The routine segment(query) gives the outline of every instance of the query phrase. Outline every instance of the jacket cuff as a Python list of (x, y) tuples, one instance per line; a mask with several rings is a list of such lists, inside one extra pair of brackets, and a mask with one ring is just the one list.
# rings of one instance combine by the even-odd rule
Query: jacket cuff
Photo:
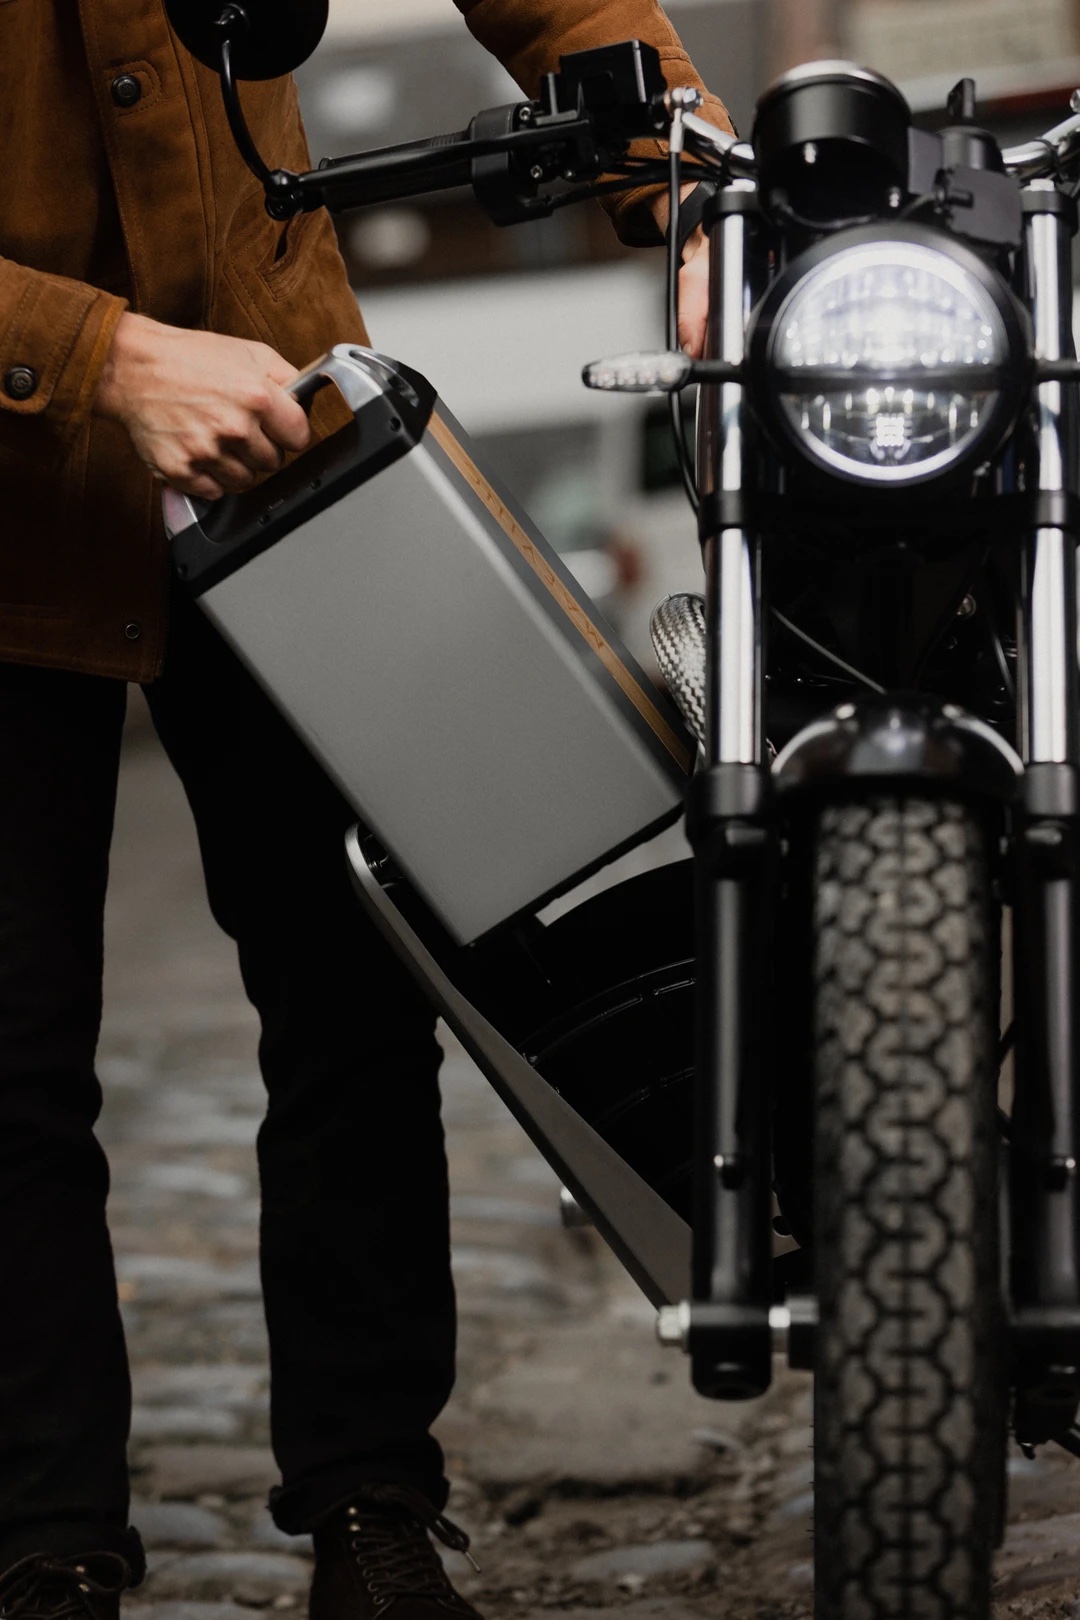
[(30, 416), (47, 415), (47, 420), (63, 432), (76, 428), (89, 414), (118, 321), (127, 308), (127, 300), (77, 281), (29, 269), (7, 261), (0, 261), (0, 412)]

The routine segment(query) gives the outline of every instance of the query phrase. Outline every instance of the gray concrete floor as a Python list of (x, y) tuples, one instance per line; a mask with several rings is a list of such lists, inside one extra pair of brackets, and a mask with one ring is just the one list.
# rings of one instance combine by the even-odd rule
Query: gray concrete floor
[[(455, 1266), (462, 1317), (461, 1381), (440, 1426), (454, 1482), (450, 1512), (472, 1533), (480, 1574), (450, 1556), (461, 1589), (494, 1618), (617, 1607), (632, 1619), (807, 1617), (811, 1614), (810, 1381), (784, 1372), (767, 1398), (740, 1408), (704, 1403), (689, 1391), (684, 1361), (654, 1344), (652, 1313), (593, 1234), (560, 1229), (555, 1178), (449, 1036), (443, 1084), (454, 1192)], [(262, 1506), (275, 1473), (268, 1445), (266, 1350), (257, 1279), (254, 1141), (261, 1105), (254, 1018), (242, 996), (232, 950), (208, 918), (190, 819), (179, 790), (138, 712), (125, 754), (107, 932), (107, 1009), (100, 1056), (107, 1101), (101, 1128), (114, 1168), (111, 1217), (134, 1374), (134, 1516), (150, 1548), (150, 1577), (128, 1602), (128, 1620), (238, 1620), (251, 1608), (304, 1611), (310, 1549), (276, 1532)], [(1062, 1455), (1012, 1461), (1012, 1531), (998, 1571), (999, 1613), (1080, 1619), (1080, 1476)]]

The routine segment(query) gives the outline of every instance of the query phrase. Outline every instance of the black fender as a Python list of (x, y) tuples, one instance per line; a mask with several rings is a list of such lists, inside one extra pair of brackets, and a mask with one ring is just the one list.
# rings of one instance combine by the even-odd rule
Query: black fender
[(873, 694), (840, 704), (831, 714), (801, 730), (780, 752), (771, 768), (775, 788), (782, 797), (797, 793), (846, 796), (853, 783), (894, 791), (899, 785), (984, 801), (1009, 802), (1015, 797), (1025, 770), (1017, 753), (991, 726), (950, 703), (920, 695)]

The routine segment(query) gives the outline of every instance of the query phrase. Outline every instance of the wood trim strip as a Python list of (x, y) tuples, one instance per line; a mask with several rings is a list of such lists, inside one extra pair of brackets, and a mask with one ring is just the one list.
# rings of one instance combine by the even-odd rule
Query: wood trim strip
[(455, 437), (450, 427), (436, 412), (429, 420), (429, 429), (434, 439), (598, 658), (608, 672), (683, 771), (689, 775), (693, 763), (692, 754), (583, 609)]

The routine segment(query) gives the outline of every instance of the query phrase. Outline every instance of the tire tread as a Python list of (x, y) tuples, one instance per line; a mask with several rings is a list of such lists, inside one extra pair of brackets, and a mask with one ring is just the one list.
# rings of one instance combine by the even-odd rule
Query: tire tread
[(1003, 1428), (999, 1405), (995, 1103), (996, 967), (983, 836), (970, 811), (956, 803), (900, 799), (824, 808), (819, 819), (814, 885), (816, 1098), (815, 1229), (820, 1317), (816, 1375), (816, 1613), (829, 1620), (986, 1620)]

